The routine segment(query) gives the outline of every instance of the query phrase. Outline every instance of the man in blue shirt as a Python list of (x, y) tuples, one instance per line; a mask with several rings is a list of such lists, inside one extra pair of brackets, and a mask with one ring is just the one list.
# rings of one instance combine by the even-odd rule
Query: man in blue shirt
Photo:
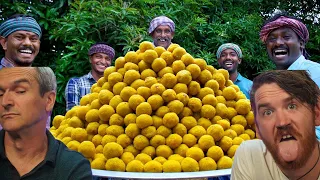
[(242, 58), (242, 52), (239, 46), (235, 44), (231, 43), (226, 43), (221, 45), (218, 49), (216, 54), (218, 61), (219, 65), (224, 69), (228, 70), (230, 78), (240, 89), (246, 96), (249, 100), (250, 96), (250, 92), (252, 84), (252, 81), (242, 76), (238, 71), (238, 65), (241, 64)]
[[(309, 33), (307, 27), (299, 20), (297, 18), (288, 16), (284, 14), (277, 14), (266, 21), (261, 29), (260, 34), (260, 38), (266, 46), (267, 52), (269, 57), (273, 62), (278, 70), (305, 70), (309, 73), (312, 80), (320, 87), (320, 64), (309, 60), (307, 60), (309, 56), (306, 50), (305, 46), (309, 38)], [(316, 126), (316, 132), (317, 138), (320, 139), (320, 127)]]
[(111, 65), (111, 63), (115, 55), (115, 52), (113, 48), (109, 46), (104, 43), (97, 43), (93, 45), (92, 45), (88, 52), (90, 64), (91, 64), (91, 71), (87, 74), (81, 77), (79, 77), (71, 78), (68, 82), (65, 90), (66, 108), (67, 111), (71, 109), (73, 107), (77, 105), (79, 105), (81, 97), (85, 95), (90, 93), (90, 90), (93, 84), (97, 82), (104, 74), (104, 70)]

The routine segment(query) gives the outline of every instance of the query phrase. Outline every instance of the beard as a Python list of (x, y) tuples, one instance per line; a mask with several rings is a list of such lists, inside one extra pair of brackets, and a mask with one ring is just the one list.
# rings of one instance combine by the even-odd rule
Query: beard
[(20, 67), (30, 67), (32, 65), (33, 61), (29, 62), (30, 61), (23, 61), (17, 58), (15, 59), (14, 60), (15, 64)]
[[(285, 131), (292, 135), (298, 140), (300, 140), (300, 145), (299, 149), (300, 151), (298, 156), (296, 160), (294, 161), (288, 162), (284, 161), (280, 155), (278, 147), (273, 143), (267, 140), (264, 136), (260, 136), (260, 137), (266, 146), (268, 150), (279, 167), (282, 169), (288, 170), (299, 169), (305, 166), (311, 155), (312, 150), (315, 148), (316, 144), (315, 142), (317, 142), (314, 128), (312, 129), (307, 130), (304, 139), (299, 132), (294, 129), (291, 125), (288, 125), (285, 129)], [(281, 130), (277, 130), (278, 135), (277, 136), (279, 135)], [(313, 122), (315, 122), (315, 118), (313, 115)]]

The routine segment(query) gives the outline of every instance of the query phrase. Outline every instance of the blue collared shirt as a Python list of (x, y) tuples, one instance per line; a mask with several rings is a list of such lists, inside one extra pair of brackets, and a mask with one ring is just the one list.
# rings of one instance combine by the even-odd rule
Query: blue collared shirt
[(79, 105), (81, 97), (82, 97), (85, 95), (90, 93), (91, 86), (95, 83), (96, 83), (96, 81), (93, 77), (90, 71), (89, 73), (81, 77), (78, 77), (72, 78), (69, 80), (65, 89), (66, 109), (67, 111), (71, 109), (73, 107), (77, 105)]
[(10, 62), (8, 61), (3, 57), (0, 62), (0, 69), (4, 68), (5, 67), (14, 67), (14, 65)]
[(306, 60), (304, 56), (302, 54), (293, 64), (292, 63), (288, 69), (289, 70), (305, 70), (309, 73), (312, 80), (320, 87), (320, 64), (309, 60)]
[[(309, 73), (312, 80), (320, 87), (320, 64), (309, 60), (306, 60), (304, 56), (302, 55), (287, 69), (290, 70), (305, 70)], [(320, 140), (320, 126), (316, 126), (316, 135), (318, 140)]]
[(248, 98), (246, 99), (250, 99), (250, 92), (253, 82), (250, 80), (244, 77), (239, 73), (238, 74), (238, 75), (234, 83), (235, 84), (236, 84), (245, 95)]

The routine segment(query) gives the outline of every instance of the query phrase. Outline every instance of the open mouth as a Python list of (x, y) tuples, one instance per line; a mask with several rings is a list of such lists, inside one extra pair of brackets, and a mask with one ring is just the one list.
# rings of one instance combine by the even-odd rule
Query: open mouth
[(284, 49), (277, 49), (279, 50), (274, 50), (274, 53), (276, 57), (280, 57), (285, 56), (288, 54), (288, 51)]
[(282, 137), (280, 141), (281, 142), (289, 141), (292, 140), (296, 140), (296, 138), (295, 138), (291, 135), (286, 135), (282, 136)]
[(18, 51), (21, 53), (30, 54), (34, 53), (33, 52), (33, 51), (29, 49), (23, 49)]
[(226, 67), (232, 67), (233, 66), (233, 62), (231, 61), (225, 61), (224, 64)]

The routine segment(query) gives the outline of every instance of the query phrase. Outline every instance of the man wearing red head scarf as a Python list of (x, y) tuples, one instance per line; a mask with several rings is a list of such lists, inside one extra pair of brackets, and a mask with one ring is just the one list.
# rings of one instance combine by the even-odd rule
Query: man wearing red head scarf
[[(288, 70), (305, 70), (309, 73), (312, 80), (320, 87), (320, 64), (312, 61), (308, 60), (309, 55), (306, 51), (306, 44), (309, 39), (309, 33), (307, 27), (299, 20), (294, 17), (291, 17), (284, 14), (277, 14), (265, 22), (260, 32), (260, 38), (266, 46), (267, 52), (269, 57), (273, 62), (276, 66), (277, 69)], [(317, 138), (320, 139), (320, 128), (319, 125), (316, 129)]]

